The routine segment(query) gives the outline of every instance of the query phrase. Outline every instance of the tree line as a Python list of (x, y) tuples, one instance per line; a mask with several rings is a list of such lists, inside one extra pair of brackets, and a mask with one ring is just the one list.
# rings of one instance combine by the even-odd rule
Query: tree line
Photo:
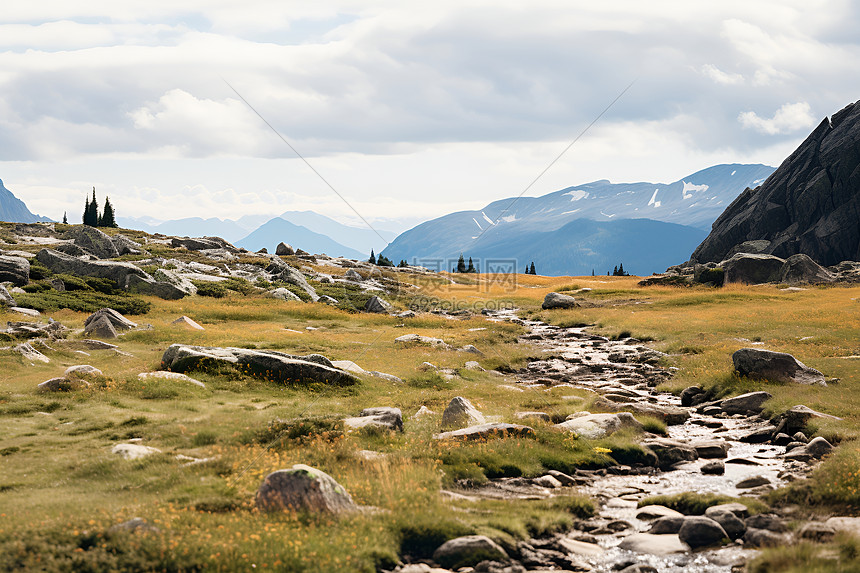
[[(93, 227), (118, 227), (115, 217), (115, 213), (108, 197), (106, 197), (104, 207), (100, 214), (96, 194), (95, 187), (93, 187), (92, 200), (87, 195), (82, 220), (83, 224)], [(63, 221), (64, 224), (68, 224), (67, 216), (64, 212)]]

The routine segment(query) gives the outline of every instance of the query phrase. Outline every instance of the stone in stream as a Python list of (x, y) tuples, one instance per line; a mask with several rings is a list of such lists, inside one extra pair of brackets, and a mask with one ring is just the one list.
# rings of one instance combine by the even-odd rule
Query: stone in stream
[(667, 516), (656, 519), (652, 524), (652, 528), (647, 532), (656, 535), (667, 534), (677, 534), (686, 517), (682, 514), (678, 516)]
[(700, 469), (701, 473), (707, 475), (724, 475), (726, 470), (725, 465), (722, 461), (713, 461), (703, 465)]
[(555, 470), (550, 470), (546, 473), (556, 478), (563, 486), (573, 486), (578, 485), (578, 480), (569, 475), (559, 471)]
[(658, 457), (658, 466), (665, 470), (680, 462), (693, 461), (698, 460), (698, 455), (695, 449), (690, 445), (668, 439), (654, 439), (643, 442), (642, 445), (652, 451)]
[(433, 560), (441, 565), (450, 569), (456, 569), (463, 567), (474, 566), (483, 561), (489, 560), (508, 559), (508, 554), (503, 548), (486, 536), (478, 535), (472, 535), (448, 540), (434, 551)]
[(556, 292), (551, 292), (546, 295), (541, 308), (545, 310), (550, 309), (564, 309), (577, 307), (578, 305), (574, 297)]
[(678, 553), (686, 553), (691, 547), (681, 540), (678, 534), (664, 534), (658, 535), (647, 533), (637, 533), (632, 535), (625, 537), (618, 546), (619, 548), (639, 553), (655, 555), (668, 555)]
[(468, 399), (459, 396), (452, 399), (443, 412), (442, 417), (442, 428), (461, 428), (485, 424), (486, 420), (481, 412), (476, 409)]
[(824, 375), (820, 372), (803, 364), (790, 354), (751, 348), (744, 348), (735, 352), (732, 357), (735, 369), (742, 376), (757, 379), (763, 379), (777, 382), (827, 386)]
[(748, 528), (743, 537), (744, 545), (750, 547), (756, 548), (765, 547), (776, 547), (786, 545), (789, 541), (786, 535), (767, 530), (752, 528)]
[(833, 527), (829, 526), (825, 523), (817, 522), (808, 522), (801, 527), (798, 532), (798, 536), (802, 539), (811, 540), (815, 542), (823, 543), (831, 541), (837, 532)]
[(730, 537), (719, 523), (710, 518), (702, 516), (687, 516), (679, 531), (678, 535), (679, 539), (694, 549), (701, 547), (708, 547), (720, 544), (724, 540)]
[(265, 512), (278, 511), (306, 511), (314, 513), (327, 513), (337, 515), (357, 511), (358, 507), (343, 487), (325, 472), (303, 464), (296, 464), (289, 469), (275, 471), (265, 477), (256, 494), (255, 502), (258, 509)]
[(625, 412), (610, 414), (592, 414), (588, 412), (582, 412), (576, 417), (554, 426), (557, 428), (575, 433), (588, 439), (596, 439), (604, 437), (624, 428), (642, 429), (643, 425), (634, 418), (632, 414)]
[(681, 401), (681, 405), (684, 407), (691, 407), (696, 406), (710, 399), (711, 393), (698, 386), (691, 386), (683, 390), (680, 395)]
[(712, 506), (706, 509), (705, 514), (706, 517), (712, 517), (713, 514), (730, 512), (742, 519), (746, 519), (749, 515), (749, 510), (747, 506), (743, 504), (735, 502), (728, 503)]
[(721, 441), (715, 441), (711, 442), (707, 442), (691, 444), (695, 449), (700, 459), (701, 458), (726, 458), (730, 446), (727, 442)]
[(620, 570), (619, 573), (659, 573), (658, 569), (650, 565), (638, 563), (639, 564), (632, 564)]
[(726, 510), (721, 512), (717, 511), (712, 511), (709, 515), (706, 511), (706, 516), (720, 524), (732, 540), (736, 540), (742, 537), (746, 530), (746, 525), (740, 518), (730, 511)]
[(553, 476), (548, 474), (537, 478), (532, 479), (532, 483), (537, 486), (544, 487), (550, 489), (555, 489), (563, 487), (563, 484), (557, 479)]
[(823, 437), (816, 437), (807, 444), (793, 449), (785, 455), (785, 459), (790, 460), (807, 461), (812, 458), (819, 459), (833, 450), (833, 446)]
[(667, 507), (659, 505), (650, 505), (639, 508), (636, 514), (636, 518), (640, 520), (647, 521), (654, 520), (666, 517), (671, 517), (675, 518), (680, 517), (685, 517), (682, 513)]
[(776, 428), (772, 426), (767, 426), (745, 434), (739, 438), (739, 441), (744, 443), (759, 444), (769, 442), (772, 440)]
[(787, 527), (781, 518), (773, 514), (756, 514), (745, 519), (745, 523), (748, 528), (772, 531), (774, 532), (781, 533), (788, 531)]
[(647, 403), (626, 401), (620, 403), (606, 398), (606, 395), (595, 399), (593, 403), (594, 408), (606, 410), (613, 412), (628, 411), (641, 415), (653, 416), (661, 420), (668, 425), (682, 425), (690, 418), (690, 414), (686, 409), (669, 406), (665, 406)]
[(773, 397), (767, 392), (761, 391), (757, 391), (722, 400), (719, 405), (723, 412), (730, 414), (739, 414), (748, 415), (760, 413), (763, 409), (764, 402)]
[(744, 479), (738, 482), (735, 487), (739, 489), (750, 489), (764, 485), (770, 485), (771, 483), (767, 477), (758, 475), (760, 476), (752, 476)]

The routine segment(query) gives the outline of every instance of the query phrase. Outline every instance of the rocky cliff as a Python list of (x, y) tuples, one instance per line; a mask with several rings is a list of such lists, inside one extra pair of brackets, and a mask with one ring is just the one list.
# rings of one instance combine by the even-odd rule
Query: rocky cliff
[(860, 261), (860, 101), (848, 106), (820, 124), (763, 184), (755, 189), (746, 189), (713, 224), (711, 233), (693, 253), (691, 262), (720, 262), (736, 252), (756, 252), (786, 258), (795, 254), (806, 254), (823, 265), (833, 265), (846, 260)]

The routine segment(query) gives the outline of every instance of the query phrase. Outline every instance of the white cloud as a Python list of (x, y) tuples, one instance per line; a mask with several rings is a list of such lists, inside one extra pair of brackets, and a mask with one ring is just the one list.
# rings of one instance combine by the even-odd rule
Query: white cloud
[(809, 104), (805, 102), (791, 104), (787, 103), (781, 106), (770, 119), (760, 117), (753, 111), (741, 112), (737, 118), (745, 129), (753, 129), (761, 133), (772, 135), (792, 133), (803, 130), (815, 125), (816, 119), (811, 113)]
[(706, 64), (701, 67), (702, 74), (719, 84), (730, 85), (735, 85), (743, 83), (744, 79), (741, 74), (724, 72), (712, 64)]

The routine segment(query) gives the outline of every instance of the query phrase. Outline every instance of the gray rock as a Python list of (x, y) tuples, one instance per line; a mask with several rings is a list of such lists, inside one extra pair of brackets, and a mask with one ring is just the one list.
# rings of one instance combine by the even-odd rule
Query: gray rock
[(721, 504), (709, 507), (705, 512), (705, 517), (712, 517), (716, 514), (729, 512), (742, 519), (746, 519), (749, 515), (749, 510), (746, 505), (734, 502), (730, 503)]
[(140, 255), (145, 253), (145, 251), (141, 245), (126, 236), (122, 234), (115, 234), (109, 238), (120, 256), (127, 255)]
[(69, 379), (62, 377), (56, 377), (43, 382), (37, 385), (37, 390), (40, 392), (65, 392), (78, 390), (89, 386), (88, 381), (77, 379)]
[(344, 275), (344, 278), (351, 281), (360, 282), (364, 280), (364, 277), (354, 269), (348, 269)]
[(269, 291), (266, 293), (269, 297), (287, 301), (301, 301), (300, 297), (288, 289), (283, 287), (280, 287)]
[(725, 531), (731, 540), (736, 540), (741, 538), (746, 531), (746, 525), (740, 518), (730, 511), (725, 511), (721, 512), (713, 512), (709, 515), (706, 514), (707, 517), (717, 522)]
[[(126, 281), (126, 289), (130, 292), (140, 294), (156, 296), (166, 300), (178, 300), (184, 297), (191, 293), (185, 287), (166, 281), (160, 281), (148, 276), (130, 275)], [(183, 278), (180, 280), (184, 281), (193, 288), (195, 294), (197, 289), (187, 279)]]
[[(197, 287), (188, 279), (179, 275), (177, 272), (167, 269), (157, 269), (153, 275), (154, 280), (159, 283), (167, 283), (179, 291), (183, 295), (193, 295), (197, 294)], [(179, 299), (183, 296), (172, 296), (162, 296), (162, 298), (169, 299)]]
[(405, 334), (394, 339), (395, 344), (421, 344), (436, 347), (447, 348), (450, 346), (441, 339), (415, 334)]
[(752, 476), (742, 480), (737, 483), (735, 487), (739, 489), (750, 489), (764, 485), (770, 485), (771, 483), (767, 477), (763, 476)]
[(292, 468), (273, 472), (266, 476), (257, 491), (255, 501), (258, 509), (265, 512), (282, 511), (303, 511), (339, 515), (356, 511), (358, 507), (345, 489), (330, 476), (321, 470), (302, 464), (295, 464)]
[(756, 284), (773, 282), (777, 281), (785, 261), (781, 258), (765, 254), (737, 253), (729, 259), (721, 262), (720, 266), (725, 270), (724, 283), (735, 283)]
[(685, 517), (682, 513), (667, 507), (659, 505), (648, 505), (637, 509), (636, 518), (640, 520), (647, 521), (670, 517), (674, 518)]
[(686, 517), (680, 514), (677, 516), (667, 516), (656, 519), (653, 523), (651, 529), (647, 532), (655, 535), (670, 534), (677, 534), (679, 531)]
[(591, 414), (586, 412), (585, 414), (556, 425), (555, 427), (567, 431), (573, 432), (588, 439), (597, 439), (614, 433), (624, 428), (632, 428), (640, 430), (644, 427), (635, 419), (632, 414), (625, 412), (601, 414)]
[(340, 302), (336, 299), (327, 295), (321, 295), (318, 302), (326, 304), (333, 306), (337, 306)]
[(807, 522), (798, 531), (798, 536), (802, 539), (812, 540), (813, 541), (823, 543), (832, 541), (836, 534), (836, 529), (824, 523), (818, 522)]
[(664, 405), (660, 405), (634, 401), (626, 401), (622, 403), (617, 403), (608, 399), (606, 395), (595, 399), (593, 403), (595, 409), (609, 410), (614, 412), (629, 411), (637, 414), (655, 417), (661, 420), (668, 425), (682, 425), (690, 418), (690, 414), (687, 409)]
[(809, 442), (804, 448), (805, 451), (814, 457), (820, 459), (825, 455), (830, 453), (834, 448), (824, 437), (816, 437)]
[(276, 248), (276, 256), (288, 256), (295, 255), (295, 249), (290, 245), (280, 241)]
[(776, 547), (786, 545), (789, 540), (785, 535), (766, 530), (753, 528), (748, 528), (743, 537), (744, 545), (748, 547), (758, 548), (763, 547)]
[(699, 458), (706, 458), (710, 459), (717, 458), (726, 458), (730, 446), (727, 442), (721, 441), (715, 441), (711, 442), (699, 443), (692, 444), (696, 451)]
[(395, 431), (403, 431), (403, 423), (401, 410), (399, 408), (387, 407), (375, 407), (362, 410), (358, 417), (348, 418), (344, 420), (345, 427), (352, 429), (371, 427)]
[(795, 254), (786, 259), (780, 272), (779, 282), (787, 284), (814, 284), (831, 283), (836, 281), (836, 275), (818, 264), (806, 254)]
[(562, 472), (555, 470), (550, 470), (546, 473), (556, 478), (563, 486), (573, 486), (577, 485), (577, 480), (571, 476)]
[(160, 529), (148, 523), (143, 519), (139, 517), (136, 517), (126, 521), (112, 526), (108, 528), (107, 533), (112, 535), (120, 533), (134, 533), (138, 534), (155, 533), (159, 532)]
[(103, 315), (89, 322), (85, 325), (84, 334), (91, 337), (106, 339), (114, 339), (118, 337), (118, 334), (114, 326), (106, 316)]
[(659, 573), (658, 569), (650, 565), (639, 563), (641, 564), (633, 564), (626, 567), (622, 569), (619, 573)]
[(737, 414), (750, 415), (760, 413), (763, 409), (763, 403), (773, 396), (767, 392), (761, 391), (756, 391), (723, 400), (720, 404), (721, 409), (728, 414)]
[(657, 456), (658, 462), (658, 466), (662, 469), (668, 469), (677, 463), (697, 460), (698, 456), (696, 449), (689, 445), (669, 439), (654, 439), (643, 442), (642, 445), (649, 449)]
[(190, 238), (186, 237), (179, 238), (175, 237), (170, 241), (173, 248), (184, 248), (191, 251), (215, 250), (225, 248), (229, 243), (217, 237)]
[(790, 354), (751, 348), (745, 348), (737, 351), (732, 356), (735, 368), (740, 375), (756, 379), (764, 379), (779, 382), (826, 386), (825, 378), (821, 372), (806, 366)]
[(700, 469), (701, 473), (707, 475), (725, 475), (725, 464), (720, 461), (713, 461), (703, 465)]
[(746, 528), (753, 529), (766, 530), (774, 532), (781, 533), (788, 531), (788, 530), (783, 520), (776, 515), (772, 514), (756, 514), (745, 519)]
[(562, 482), (555, 477), (548, 474), (532, 479), (532, 483), (538, 486), (550, 489), (555, 489), (563, 487)]
[[(796, 405), (780, 415), (777, 425), (777, 432), (782, 432), (789, 435), (794, 434), (792, 437), (797, 441), (805, 442), (808, 441), (801, 431), (806, 428), (808, 422), (812, 419), (826, 419), (839, 421), (841, 418), (813, 410), (804, 405)], [(798, 439), (797, 433), (799, 433), (802, 439)]]
[(686, 388), (682, 391), (680, 396), (681, 400), (681, 405), (684, 407), (690, 407), (695, 406), (707, 400), (710, 394), (700, 387), (698, 386), (693, 386)]
[(534, 430), (528, 426), (503, 423), (485, 423), (436, 434), (432, 438), (439, 440), (461, 440), (468, 441), (512, 437), (535, 437)]
[(303, 383), (312, 382), (330, 385), (349, 385), (357, 383), (358, 379), (351, 373), (335, 368), (327, 358), (319, 355), (297, 356), (275, 351), (237, 348), (207, 347), (173, 344), (164, 353), (162, 359), (162, 369), (183, 373), (195, 370), (203, 370), (217, 366), (229, 366), (258, 378), (287, 383)]
[(669, 555), (679, 553), (686, 553), (690, 548), (687, 544), (682, 541), (678, 535), (668, 534), (655, 535), (648, 533), (638, 533), (625, 537), (618, 546), (619, 548), (639, 553), (654, 555)]
[(14, 298), (9, 292), (4, 285), (0, 284), (0, 306), (15, 307), (18, 305)]
[(364, 310), (368, 312), (377, 313), (388, 313), (392, 310), (392, 306), (386, 301), (382, 299), (377, 296), (374, 296), (369, 299), (365, 305)]
[(542, 309), (560, 309), (573, 308), (578, 306), (574, 297), (560, 293), (554, 292), (547, 294), (542, 304)]
[(544, 412), (534, 411), (524, 411), (520, 412), (515, 412), (514, 417), (519, 420), (535, 419), (549, 423), (551, 419), (550, 415)]
[(132, 329), (137, 328), (138, 325), (132, 321), (126, 318), (121, 314), (115, 310), (110, 308), (103, 308), (90, 315), (86, 320), (84, 324), (85, 328), (94, 321), (104, 317), (110, 322), (117, 331), (129, 330)]
[(54, 272), (75, 275), (111, 279), (121, 288), (127, 288), (131, 277), (135, 277), (139, 279), (152, 281), (153, 279), (141, 269), (131, 263), (110, 261), (87, 261), (49, 249), (42, 249), (36, 256), (37, 260)]
[(272, 276), (272, 280), (282, 280), (290, 284), (297, 286), (306, 292), (315, 303), (320, 298), (316, 291), (307, 281), (305, 277), (301, 272), (289, 265), (276, 255), (269, 255), (269, 265), (265, 268)]
[[(7, 255), (0, 255), (0, 282), (10, 282), (15, 286), (26, 286), (29, 282), (30, 263), (26, 258), (22, 257)], [(15, 306), (14, 304), (9, 306)]]
[(476, 565), (482, 561), (488, 560), (507, 559), (508, 555), (503, 548), (486, 536), (478, 535), (472, 535), (448, 540), (434, 551), (433, 560), (441, 565), (450, 569)]
[(803, 252), (826, 267), (844, 261), (860, 261), (860, 231), (856, 223), (860, 205), (856, 181), (860, 160), (857, 143), (860, 138), (860, 105), (853, 103), (822, 121), (818, 126), (764, 183), (755, 190), (746, 189), (713, 224), (711, 233), (694, 252), (692, 258), (698, 262), (719, 261), (737, 243), (748, 240), (766, 240), (770, 242), (765, 252), (783, 257)]
[(91, 377), (95, 377), (104, 376), (101, 370), (90, 365), (75, 365), (67, 368), (64, 373), (64, 377), (68, 379), (81, 379), (85, 380)]
[(701, 547), (708, 547), (721, 544), (724, 540), (729, 539), (729, 535), (718, 522), (710, 518), (702, 516), (688, 516), (685, 519), (678, 533), (679, 539), (694, 549)]
[(129, 443), (117, 444), (112, 448), (111, 453), (121, 456), (124, 460), (136, 460), (156, 454), (161, 453), (160, 449), (139, 444)]
[(49, 363), (50, 359), (32, 347), (32, 345), (28, 343), (23, 343), (13, 347), (13, 351), (22, 355), (25, 361), (29, 361), (32, 363), (37, 362)]
[(64, 239), (72, 239), (77, 246), (100, 259), (109, 259), (119, 256), (119, 252), (109, 236), (98, 229), (87, 225), (76, 225), (67, 231), (64, 235)]
[(454, 428), (454, 429), (485, 424), (486, 420), (481, 412), (476, 409), (468, 399), (461, 397), (455, 397), (449, 403), (443, 412), (442, 417), (442, 428)]

